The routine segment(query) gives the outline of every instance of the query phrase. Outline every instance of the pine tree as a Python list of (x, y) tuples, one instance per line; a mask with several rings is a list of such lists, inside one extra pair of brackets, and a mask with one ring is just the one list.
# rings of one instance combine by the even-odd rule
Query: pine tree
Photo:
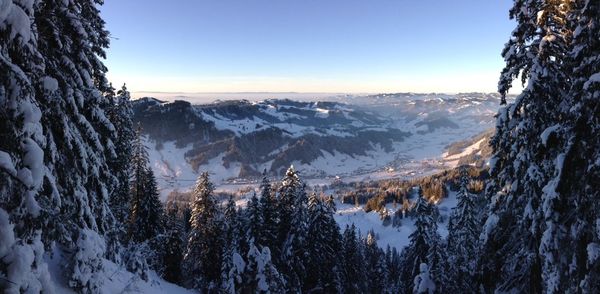
[(246, 225), (246, 244), (256, 244), (260, 238), (263, 226), (263, 222), (261, 209), (259, 200), (255, 193), (254, 193), (249, 202), (246, 210), (245, 210), (247, 222)]
[[(38, 77), (44, 73), (34, 70), (42, 66), (43, 60), (34, 57), (38, 55), (35, 39), (31, 37), (36, 34), (32, 21), (35, 13), (32, 8), (28, 9), (10, 1), (4, 1), (0, 15), (0, 49), (0, 87), (0, 139), (0, 257), (0, 279), (8, 292), (33, 291), (52, 291), (49, 284), (49, 276), (46, 265), (42, 258), (44, 254), (44, 243), (48, 244), (53, 239), (42, 235), (48, 228), (41, 217), (43, 210), (50, 210), (50, 205), (60, 203), (61, 198), (58, 193), (42, 193), (42, 183), (45, 177), (53, 175), (44, 171), (45, 161), (43, 157), (44, 139), (42, 116), (43, 107), (37, 105), (36, 88)], [(19, 269), (9, 273), (8, 267)], [(28, 258), (22, 253), (26, 253), (35, 258)], [(22, 21), (25, 25), (19, 26), (18, 21)], [(44, 203), (43, 198), (48, 199), (48, 204)]]
[(561, 109), (570, 108), (565, 98), (569, 88), (572, 63), (567, 59), (573, 28), (569, 15), (572, 11), (570, 2), (549, 0), (529, 1), (516, 0), (511, 12), (511, 17), (517, 20), (517, 27), (503, 52), (506, 63), (499, 85), (499, 91), (505, 96), (514, 78), (520, 74), (527, 85), (515, 101), (499, 111), (496, 133), (490, 142), (495, 152), (491, 162), (492, 181), (488, 183), (487, 194), (490, 203), (483, 236), (482, 252), (479, 259), (478, 271), (484, 291), (521, 292), (565, 292), (564, 281), (561, 277), (564, 268), (560, 255), (567, 235), (561, 219), (569, 209), (564, 195), (555, 192), (553, 179), (562, 164), (560, 159), (564, 143), (559, 134), (563, 133), (562, 121), (566, 118)]
[(600, 292), (600, 236), (600, 206), (597, 201), (600, 197), (600, 154), (599, 150), (600, 142), (599, 104), (600, 92), (600, 21), (597, 17), (600, 13), (600, 3), (596, 1), (576, 1), (576, 24), (570, 56), (573, 63), (572, 82), (568, 97), (571, 110), (568, 114), (569, 122), (566, 126), (568, 137), (562, 172), (557, 173), (558, 182), (556, 190), (570, 198), (565, 201), (571, 204), (569, 217), (562, 220), (574, 237), (564, 246), (569, 249), (562, 253), (570, 253), (568, 275), (565, 280), (569, 283), (565, 292), (580, 292), (595, 293)]
[(305, 190), (305, 186), (300, 180), (293, 168), (291, 166), (286, 173), (280, 189), (279, 199), (281, 220), (279, 230), (279, 234), (282, 238), (283, 242), (279, 261), (276, 266), (281, 272), (288, 284), (287, 287), (295, 291), (300, 291), (305, 282), (306, 274), (306, 269), (305, 265), (306, 255), (305, 251), (308, 228), (308, 215), (307, 206), (308, 198)]
[(472, 255), (477, 251), (477, 242), (480, 234), (479, 223), (476, 214), (476, 205), (474, 197), (467, 191), (468, 179), (463, 171), (460, 188), (457, 194), (458, 205), (452, 211), (449, 222), (449, 232), (447, 244), (447, 249), (449, 258), (450, 268), (449, 272), (451, 281), (448, 285), (451, 292), (471, 292), (475, 291), (472, 271), (476, 265)]
[(220, 290), (224, 293), (236, 293), (236, 289), (240, 289), (242, 276), (245, 265), (241, 265), (242, 262), (240, 254), (240, 241), (239, 239), (241, 231), (240, 226), (240, 222), (235, 202), (231, 196), (225, 208), (223, 226), (224, 224), (224, 246), (222, 250), (221, 283)]
[(385, 257), (383, 252), (377, 244), (374, 231), (369, 231), (365, 241), (365, 268), (368, 285), (368, 289), (369, 293), (385, 293), (388, 276), (387, 269), (385, 265)]
[(294, 210), (295, 210), (296, 198), (302, 185), (295, 171), (292, 166), (288, 169), (279, 189), (278, 194), (277, 208), (279, 216), (278, 235), (278, 246), (281, 248), (285, 242), (291, 229)]
[(266, 169), (263, 173), (263, 179), (260, 187), (261, 191), (260, 203), (261, 217), (261, 226), (260, 235), (257, 241), (257, 243), (263, 246), (269, 247), (274, 256), (279, 256), (279, 247), (277, 241), (278, 216), (277, 205), (277, 201), (275, 197), (275, 194), (266, 176)]
[(409, 245), (402, 251), (402, 261), (401, 288), (405, 290), (411, 289), (414, 277), (420, 273), (420, 265), (423, 263), (428, 263), (430, 258), (436, 257), (440, 250), (439, 246), (440, 238), (437, 232), (437, 223), (434, 217), (434, 211), (435, 207), (424, 198), (419, 188), (418, 198), (414, 208), (416, 216), (415, 225), (415, 229), (409, 237), (410, 241)]
[(329, 207), (316, 193), (312, 193), (309, 198), (308, 205), (309, 224), (307, 236), (307, 241), (306, 280), (304, 286), (304, 292), (318, 291), (331, 292), (341, 292), (339, 267), (338, 262), (340, 257), (339, 252), (341, 245), (341, 238), (337, 224), (330, 222), (333, 218), (332, 212)]
[(343, 245), (342, 260), (343, 266), (341, 267), (342, 271), (342, 284), (344, 293), (364, 293), (367, 291), (365, 283), (366, 279), (364, 268), (364, 258), (360, 249), (355, 226), (353, 224), (345, 228), (342, 241)]
[(165, 248), (166, 252), (163, 256), (163, 265), (164, 271), (163, 278), (167, 281), (177, 284), (181, 283), (182, 279), (182, 272), (181, 272), (183, 253), (183, 243), (179, 229), (175, 228), (167, 232)]
[(274, 266), (271, 260), (271, 255), (268, 247), (263, 247), (262, 251), (252, 244), (249, 251), (248, 250), (246, 268), (244, 274), (244, 283), (241, 293), (284, 293), (286, 290), (296, 292), (296, 289), (285, 289), (284, 281), (282, 277)]
[(124, 84), (121, 89), (117, 93), (117, 97), (109, 109), (109, 117), (114, 126), (118, 136), (114, 142), (116, 157), (112, 159), (110, 164), (113, 170), (113, 174), (117, 180), (117, 186), (110, 199), (111, 208), (118, 223), (123, 225), (127, 223), (129, 219), (130, 189), (131, 169), (132, 171), (131, 161), (133, 157), (133, 144), (136, 137), (132, 121), (133, 113), (130, 98), (130, 94)]
[(435, 293), (436, 289), (435, 282), (431, 279), (428, 266), (424, 263), (421, 263), (419, 269), (419, 274), (415, 277), (413, 282), (414, 286), (412, 292), (416, 294), (431, 294)]
[(184, 271), (187, 276), (186, 283), (191, 287), (205, 292), (215, 290), (220, 285), (220, 281), (222, 264), (221, 257), (222, 241), (222, 215), (213, 196), (214, 186), (210, 181), (208, 173), (204, 172), (199, 177), (192, 193), (194, 198), (192, 205), (192, 214), (190, 220), (191, 229), (189, 235), (189, 239), (184, 257)]
[[(43, 258), (44, 247), (48, 248), (53, 243), (71, 254), (67, 256), (70, 266), (64, 273), (78, 291), (97, 291), (102, 282), (98, 279), (82, 280), (79, 273), (97, 266), (104, 255), (102, 243), (80, 241), (96, 234), (103, 241), (105, 235), (114, 230), (114, 221), (108, 203), (110, 193), (115, 189), (116, 181), (109, 172), (108, 158), (116, 155), (113, 143), (115, 138), (114, 127), (105, 114), (108, 103), (104, 94), (110, 90), (105, 77), (106, 69), (100, 59), (105, 57), (104, 49), (108, 47), (109, 39), (97, 7), (98, 1), (86, 1), (70, 2), (49, 0), (41, 2), (27, 1), (3, 1), (0, 14), (0, 93), (0, 139), (0, 206), (10, 220), (17, 223), (4, 222), (3, 229), (10, 230), (13, 244), (8, 248), (0, 265), (0, 271), (5, 272), (9, 266), (19, 264), (24, 273), (13, 272), (18, 276), (10, 285), (9, 292), (50, 290)], [(30, 254), (16, 254), (17, 250)], [(34, 259), (24, 259), (32, 254)]]
[(148, 154), (145, 146), (142, 141), (141, 128), (138, 126), (134, 148), (135, 150), (134, 156), (132, 161), (134, 170), (133, 178), (131, 184), (131, 197), (129, 225), (129, 235), (132, 241), (139, 243), (153, 239), (163, 232), (163, 214), (162, 203), (160, 202), (157, 184), (153, 173), (149, 166)]
[(389, 292), (394, 293), (399, 293), (400, 291), (399, 278), (401, 274), (401, 261), (400, 256), (396, 248), (392, 248), (388, 245), (386, 249), (386, 267), (388, 274), (388, 286)]

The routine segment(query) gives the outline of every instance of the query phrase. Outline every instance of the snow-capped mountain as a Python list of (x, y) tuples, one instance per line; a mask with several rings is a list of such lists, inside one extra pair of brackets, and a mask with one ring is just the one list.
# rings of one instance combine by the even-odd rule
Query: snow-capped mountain
[(209, 171), (217, 184), (252, 182), (265, 170), (272, 176), (280, 176), (292, 163), (306, 179), (336, 177), (355, 180), (362, 177), (376, 178), (398, 176), (408, 176), (429, 172), (456, 165), (456, 161), (444, 160), (442, 153), (451, 143), (469, 138), (492, 127), (499, 100), (496, 95), (480, 94), (441, 95), (429, 94), (380, 94), (382, 95), (334, 97), (331, 102), (306, 102), (287, 100), (267, 100), (259, 102), (239, 101), (218, 101), (211, 104), (193, 105), (185, 101), (165, 102), (152, 98), (143, 98), (134, 102), (134, 120), (141, 124), (146, 134), (152, 163), (164, 193), (191, 186), (200, 171)]

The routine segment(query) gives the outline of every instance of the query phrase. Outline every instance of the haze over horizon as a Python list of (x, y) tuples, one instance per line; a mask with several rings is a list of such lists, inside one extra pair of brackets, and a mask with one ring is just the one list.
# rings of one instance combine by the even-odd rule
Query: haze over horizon
[(126, 82), (134, 97), (141, 97), (148, 93), (188, 96), (193, 94), (256, 93), (380, 93), (413, 92), (424, 93), (495, 92), (499, 74), (504, 64), (500, 54), (514, 23), (507, 18), (510, 0), (495, 2), (468, 0), (455, 1), (451, 3), (391, 1), (364, 2), (360, 1), (310, 1), (299, 3), (292, 1), (182, 1), (174, 5), (165, 5), (159, 0), (108, 1), (101, 9), (112, 37), (111, 47), (107, 52), (108, 79), (117, 87)]

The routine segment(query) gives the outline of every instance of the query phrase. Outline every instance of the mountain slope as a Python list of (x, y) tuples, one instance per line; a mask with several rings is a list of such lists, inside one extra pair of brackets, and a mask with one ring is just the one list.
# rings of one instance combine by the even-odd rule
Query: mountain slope
[(134, 102), (134, 121), (141, 123), (146, 134), (152, 163), (164, 193), (178, 189), (185, 189), (191, 185), (200, 171), (209, 171), (217, 184), (253, 182), (265, 169), (270, 176), (279, 176), (292, 163), (307, 179), (337, 177), (358, 179), (362, 177), (391, 177), (432, 172), (453, 164), (442, 159), (442, 154), (448, 145), (478, 134), (492, 126), (498, 102), (498, 96), (485, 94), (435, 95), (431, 94), (380, 94), (382, 95), (338, 98), (336, 102), (307, 102), (287, 100), (270, 100), (251, 102), (245, 100), (218, 102), (202, 105), (193, 105), (184, 101), (166, 102), (151, 98), (143, 98)]

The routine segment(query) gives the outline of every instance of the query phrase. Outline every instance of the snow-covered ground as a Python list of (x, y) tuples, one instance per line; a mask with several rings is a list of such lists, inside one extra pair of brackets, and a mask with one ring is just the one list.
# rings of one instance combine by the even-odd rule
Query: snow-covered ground
[[(342, 230), (348, 225), (354, 224), (363, 236), (366, 236), (369, 230), (373, 230), (378, 238), (378, 245), (385, 249), (387, 246), (396, 247), (399, 251), (409, 244), (409, 236), (414, 230), (414, 220), (410, 218), (405, 218), (401, 220), (401, 226), (397, 227), (390, 226), (383, 226), (378, 212), (372, 211), (368, 213), (364, 211), (363, 206), (356, 206), (348, 204), (337, 203), (337, 211), (335, 215), (335, 219)], [(443, 223), (438, 223), (438, 231), (442, 237), (446, 237), (448, 233), (447, 225), (451, 209), (457, 205), (456, 192), (450, 191), (449, 195), (437, 204), (441, 216), (444, 221)], [(397, 209), (401, 209), (399, 204), (397, 208), (392, 207), (389, 203), (386, 207), (392, 215)]]
[[(395, 178), (413, 178), (431, 174), (457, 165), (461, 156), (470, 154), (481, 146), (482, 140), (468, 147), (459, 154), (448, 156), (446, 150), (450, 144), (467, 139), (492, 127), (496, 110), (497, 101), (482, 94), (477, 94), (473, 97), (467, 96), (412, 94), (408, 93), (398, 96), (384, 94), (372, 97), (358, 97), (356, 101), (346, 97), (340, 97), (340, 101), (357, 103), (363, 113), (377, 112), (376, 117), (385, 117), (386, 124), (379, 131), (389, 127), (412, 133), (402, 141), (393, 143), (392, 150), (387, 151), (377, 144), (363, 156), (351, 155), (342, 152), (321, 150), (322, 155), (309, 163), (292, 162), (301, 176), (308, 184), (330, 184), (336, 177), (346, 182)], [(255, 186), (256, 182), (238, 178), (241, 164), (231, 163), (226, 169), (223, 165), (223, 154), (218, 155), (199, 167), (195, 172), (187, 162), (184, 153), (192, 149), (192, 144), (179, 149), (172, 141), (164, 143), (161, 150), (157, 150), (155, 142), (147, 141), (151, 164), (157, 177), (163, 201), (171, 191), (186, 191), (192, 189), (199, 172), (208, 171), (217, 189), (235, 191), (248, 185)], [(271, 125), (284, 130), (294, 137), (307, 133), (333, 135), (343, 137), (350, 135), (342, 126), (333, 125), (326, 129), (325, 133), (316, 132), (313, 126), (292, 123), (288, 120), (289, 116), (300, 116), (293, 112), (284, 111), (292, 104), (265, 101), (249, 103), (260, 106), (261, 113), (280, 120), (271, 124), (255, 115), (245, 118), (232, 116), (227, 118), (211, 109), (197, 108), (198, 114), (205, 120), (213, 122), (217, 129), (232, 131), (237, 134), (246, 134)], [(343, 115), (350, 118), (356, 113), (354, 109), (357, 105), (336, 104), (325, 107), (317, 102), (296, 105), (297, 110), (315, 114), (320, 117), (329, 117), (332, 111), (341, 111)], [(255, 169), (260, 171), (264, 169), (270, 170), (273, 160), (256, 164)], [(272, 152), (281, 152), (290, 146), (284, 145)], [(359, 119), (352, 119), (352, 123), (365, 123)]]
[[(112, 262), (107, 260), (103, 260), (103, 271), (99, 272), (96, 278), (102, 281), (100, 293), (105, 294), (128, 293), (132, 293), (157, 294), (161, 293), (180, 294), (190, 294), (196, 292), (165, 281), (158, 276), (154, 271), (150, 271), (148, 281), (144, 281), (137, 276)], [(63, 260), (62, 254), (59, 250), (55, 249), (52, 254), (47, 256), (46, 260), (51, 279), (55, 288), (55, 293), (66, 294), (77, 293), (67, 286), (67, 282), (62, 275), (63, 271), (61, 264)]]
[[(293, 163), (295, 167), (306, 182), (310, 184), (329, 184), (337, 175), (343, 182), (352, 182), (366, 180), (376, 180), (394, 178), (412, 178), (430, 174), (449, 168), (455, 167), (462, 153), (447, 157), (445, 151), (448, 145), (460, 139), (464, 139), (474, 135), (486, 129), (487, 125), (483, 125), (472, 130), (442, 128), (426, 135), (414, 135), (407, 138), (403, 141), (394, 143), (392, 152), (387, 152), (378, 145), (368, 152), (366, 156), (352, 156), (334, 151), (333, 154), (322, 150), (323, 155), (309, 164)], [(182, 191), (190, 190), (193, 186), (198, 175), (187, 162), (184, 155), (192, 147), (177, 148), (173, 142), (164, 143), (162, 149), (158, 151), (154, 142), (147, 142), (151, 164), (157, 177), (163, 201), (171, 191), (177, 190)], [(212, 180), (218, 189), (235, 191), (250, 184), (235, 178), (240, 172), (240, 164), (232, 164), (226, 169), (222, 164), (223, 153), (200, 166), (198, 171), (209, 171)], [(482, 142), (477, 142), (463, 151), (467, 156)], [(270, 162), (260, 168), (268, 169)]]

